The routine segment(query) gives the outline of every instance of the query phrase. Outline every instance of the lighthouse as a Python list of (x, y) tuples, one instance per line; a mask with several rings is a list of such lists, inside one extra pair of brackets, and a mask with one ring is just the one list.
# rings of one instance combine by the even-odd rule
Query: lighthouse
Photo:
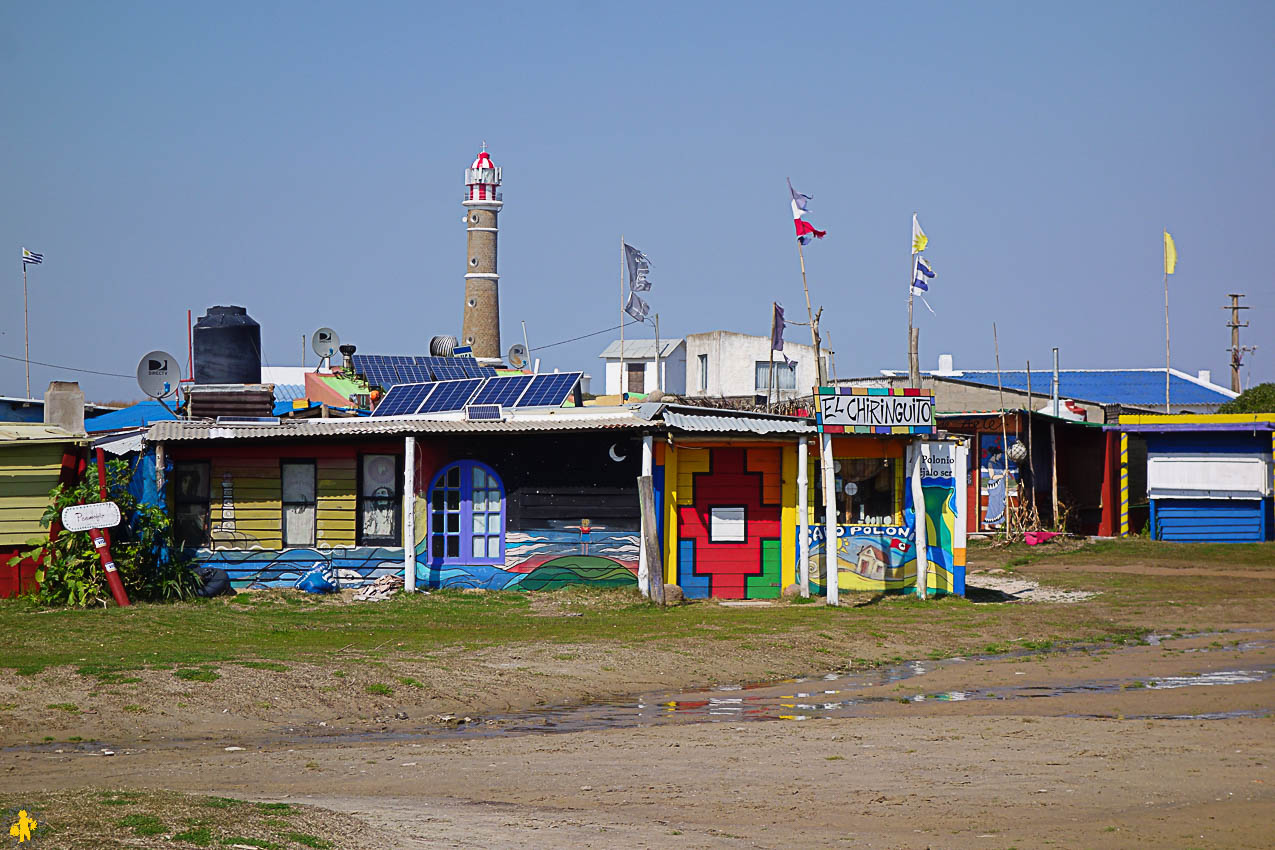
[(501, 183), (501, 169), (493, 164), (484, 144), (483, 149), (465, 172), (466, 193), (464, 202), (467, 237), (467, 265), (465, 277), (465, 302), (462, 327), (462, 344), (472, 347), (474, 357), (496, 362), (501, 358), (497, 259), (498, 215), (502, 205), (501, 195), (497, 190)]

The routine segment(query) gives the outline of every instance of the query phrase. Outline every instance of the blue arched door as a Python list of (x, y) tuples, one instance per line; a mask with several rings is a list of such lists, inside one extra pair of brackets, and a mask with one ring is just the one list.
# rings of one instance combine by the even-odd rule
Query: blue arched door
[(428, 497), (429, 560), (430, 566), (459, 565), (483, 565), (504, 566), (505, 495), (502, 482), (493, 470), (478, 462), (465, 460), (451, 464), (438, 473), (431, 484)]

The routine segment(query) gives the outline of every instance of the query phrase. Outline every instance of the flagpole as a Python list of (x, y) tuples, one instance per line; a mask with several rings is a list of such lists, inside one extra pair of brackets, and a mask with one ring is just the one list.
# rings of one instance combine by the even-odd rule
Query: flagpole
[[(908, 352), (908, 365), (909, 385), (913, 387), (920, 387), (919, 362), (919, 356), (914, 347), (914, 318), (913, 314), (914, 302), (914, 296), (913, 289), (917, 273), (916, 251), (914, 249), (910, 256), (910, 274), (908, 290), (908, 302), (907, 306), (908, 320), (907, 348)], [(917, 215), (914, 211), (914, 229)]]
[(620, 401), (625, 400), (625, 385), (629, 376), (625, 375), (625, 234), (621, 233), (620, 238)]
[(812, 336), (812, 343), (815, 350), (816, 360), (816, 385), (820, 387), (824, 383), (821, 357), (820, 352), (820, 343), (809, 294), (803, 247), (800, 236), (797, 240), (803, 286)]
[[(1170, 414), (1170, 335), (1169, 312), (1168, 273), (1167, 240), (1162, 237), (1165, 254), (1163, 267), (1164, 273), (1165, 334), (1166, 364), (1165, 389), (1165, 413)], [(1167, 235), (1167, 228), (1162, 232)]]
[(769, 358), (769, 375), (767, 391), (767, 410), (770, 410), (772, 402), (772, 395), (774, 391), (774, 377), (775, 373), (773, 356), (774, 350), (774, 333), (776, 321), (776, 305), (772, 301), (772, 318), (770, 331), (771, 339)]
[(27, 265), (25, 258), (22, 264), (23, 270), (23, 277), (24, 285), (23, 289), (24, 299), (24, 353), (26, 386), (26, 398), (31, 399), (29, 364), (29, 333), (28, 310)]

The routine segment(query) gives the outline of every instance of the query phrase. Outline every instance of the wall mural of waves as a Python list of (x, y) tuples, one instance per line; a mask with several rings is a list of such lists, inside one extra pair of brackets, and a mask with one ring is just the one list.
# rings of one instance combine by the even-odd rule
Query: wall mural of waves
[(585, 584), (602, 587), (636, 586), (640, 535), (637, 530), (595, 529), (585, 525), (571, 530), (535, 530), (507, 533), (505, 539), (505, 562), (503, 566), (483, 565), (432, 564), (427, 549), (428, 541), (423, 535), (416, 547), (418, 584), (432, 588), (478, 588), (492, 590), (553, 590), (572, 585)]

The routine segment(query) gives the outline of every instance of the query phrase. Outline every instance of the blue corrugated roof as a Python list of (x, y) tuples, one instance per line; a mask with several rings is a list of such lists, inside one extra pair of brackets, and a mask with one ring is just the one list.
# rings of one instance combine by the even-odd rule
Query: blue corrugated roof
[(297, 399), (302, 399), (306, 397), (306, 392), (303, 384), (294, 384), (274, 383), (274, 394), (276, 401), (291, 401)]
[(126, 408), (107, 413), (85, 420), (86, 431), (91, 434), (149, 425), (155, 422), (175, 420), (175, 416), (166, 409), (157, 401), (143, 401)]
[[(1163, 405), (1165, 396), (1165, 373), (1163, 369), (1130, 369), (1126, 370), (1059, 370), (1059, 392), (1061, 397), (1105, 404), (1119, 404), (1143, 406)], [(1170, 375), (1170, 403), (1187, 405), (1220, 404), (1232, 399), (1233, 395), (1210, 388), (1172, 371)], [(997, 372), (990, 370), (963, 370), (950, 376), (955, 379), (995, 387), (997, 383)], [(1027, 391), (1027, 374), (1025, 370), (1001, 372), (1001, 380), (1005, 388)], [(1050, 395), (1052, 374), (1049, 370), (1032, 371), (1032, 390), (1043, 397)]]

